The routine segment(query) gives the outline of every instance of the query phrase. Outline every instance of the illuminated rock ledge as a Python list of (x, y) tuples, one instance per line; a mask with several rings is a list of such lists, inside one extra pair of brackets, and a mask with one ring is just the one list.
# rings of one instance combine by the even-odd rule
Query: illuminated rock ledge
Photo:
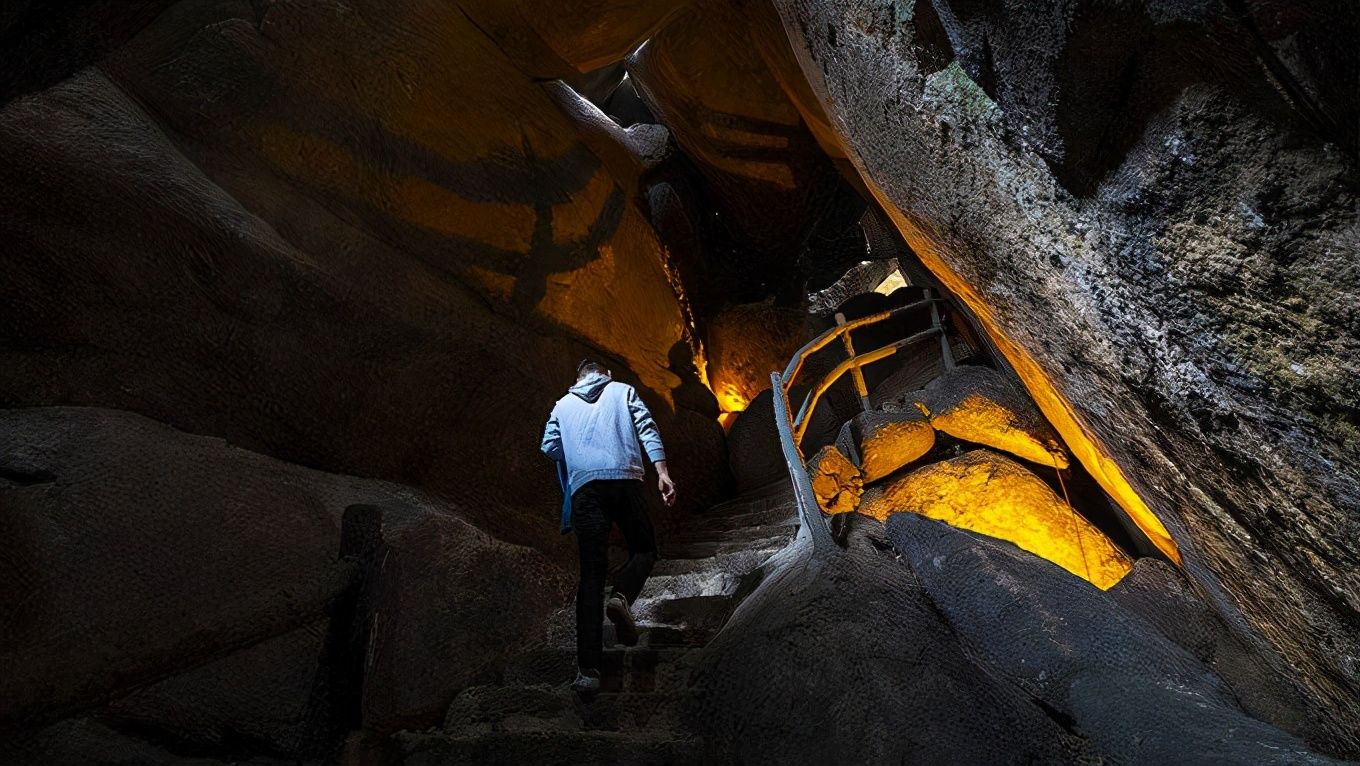
[(914, 513), (995, 538), (1006, 540), (1057, 565), (1105, 590), (1127, 575), (1133, 562), (1100, 531), (1063, 501), (1038, 477), (1010, 459), (988, 450), (974, 450), (960, 457), (926, 466), (864, 492), (858, 511), (884, 522), (892, 513)]
[(959, 438), (992, 447), (1036, 463), (1066, 469), (1070, 462), (1059, 445), (1056, 434), (1028, 398), (1005, 380), (997, 371), (985, 367), (961, 366), (941, 376), (927, 386), (917, 404), (936, 429)]
[(837, 440), (837, 447), (845, 454), (858, 456), (864, 482), (870, 483), (891, 474), (928, 453), (935, 443), (935, 431), (920, 412), (910, 411), (890, 413), (868, 410), (845, 424)]
[(825, 513), (834, 514), (853, 512), (859, 505), (863, 491), (863, 476), (860, 470), (834, 446), (827, 446), (818, 451), (808, 462), (808, 468), (818, 505)]

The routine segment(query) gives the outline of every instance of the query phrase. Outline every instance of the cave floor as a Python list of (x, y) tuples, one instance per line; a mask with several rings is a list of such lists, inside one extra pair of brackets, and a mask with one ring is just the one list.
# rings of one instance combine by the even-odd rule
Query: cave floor
[(796, 505), (787, 482), (717, 505), (681, 533), (659, 540), (661, 557), (633, 609), (643, 633), (634, 647), (616, 643), (612, 625), (605, 621), (605, 650), (601, 692), (588, 702), (577, 697), (568, 685), (575, 674), (574, 624), (570, 607), (562, 611), (548, 643), (511, 659), (497, 683), (468, 687), (452, 703), (442, 729), (398, 734), (404, 763), (670, 763), (701, 759), (701, 744), (687, 733), (680, 711), (690, 689), (686, 681), (699, 653), (756, 585), (760, 565), (790, 542), (798, 530)]

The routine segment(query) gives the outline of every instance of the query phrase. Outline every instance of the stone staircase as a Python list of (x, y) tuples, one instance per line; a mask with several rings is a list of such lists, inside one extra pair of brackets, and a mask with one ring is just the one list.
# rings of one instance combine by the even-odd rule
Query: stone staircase
[(635, 647), (615, 644), (612, 625), (606, 622), (602, 691), (591, 701), (580, 700), (569, 688), (576, 671), (572, 608), (563, 610), (546, 644), (511, 659), (497, 683), (466, 688), (451, 704), (443, 728), (397, 735), (404, 764), (571, 764), (594, 763), (653, 764), (697, 761), (702, 759), (701, 743), (686, 735), (679, 714), (687, 693), (689, 671), (701, 651), (756, 582), (752, 572), (771, 555), (785, 547), (797, 531), (797, 511), (787, 483), (716, 506), (680, 534), (659, 539), (660, 558), (633, 611), (643, 633)]

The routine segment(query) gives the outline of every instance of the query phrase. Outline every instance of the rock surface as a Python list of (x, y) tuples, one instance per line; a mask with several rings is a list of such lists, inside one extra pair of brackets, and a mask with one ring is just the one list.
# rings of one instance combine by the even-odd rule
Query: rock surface
[[(854, 515), (846, 549), (828, 558), (814, 558), (810, 545), (797, 542), (769, 562), (764, 579), (709, 646), (691, 682), (707, 691), (693, 699), (685, 721), (708, 737), (722, 756), (753, 764), (797, 761), (914, 762), (1067, 762), (1100, 759), (1116, 762), (1164, 759), (1189, 762), (1329, 763), (1291, 736), (1244, 713), (1229, 687), (1190, 653), (1162, 635), (1142, 616), (1086, 583), (1027, 553), (909, 513), (891, 517), (886, 533), (879, 523)], [(1094, 693), (1099, 688), (1119, 689), (1115, 699)]]
[[(716, 423), (674, 405), (671, 349), (685, 338), (685, 318), (667, 275), (661, 246), (629, 192), (638, 183), (628, 150), (571, 118), (548, 92), (525, 76), (454, 5), (413, 1), (394, 6), (178, 2), (102, 62), (53, 87), (0, 107), (0, 229), (13, 247), (0, 293), (1, 402), (9, 406), (73, 404), (133, 410), (191, 432), (220, 436), (246, 448), (324, 470), (397, 480), (452, 497), (481, 528), (553, 551), (555, 476), (536, 448), (543, 422), (583, 355), (603, 356), (619, 376), (637, 384), (674, 447), (684, 508), (703, 507), (721, 487), (721, 433)], [(468, 480), (504, 474), (521, 477), (515, 482)]]
[(830, 514), (852, 513), (859, 505), (864, 489), (864, 481), (862, 471), (834, 446), (826, 446), (819, 450), (807, 460), (807, 467), (816, 501), (821, 511)]
[(899, 475), (865, 491), (857, 509), (862, 514), (885, 522), (894, 514), (911, 513), (1012, 543), (1051, 562), (1105, 590), (1125, 577), (1133, 563), (1108, 537), (1078, 513), (1037, 476), (1014, 461), (992, 451), (979, 449)]
[(886, 412), (872, 410), (861, 413), (846, 423), (837, 439), (837, 446), (842, 453), (853, 458), (863, 473), (864, 483), (871, 483), (891, 474), (928, 453), (935, 444), (935, 433), (928, 420), (918, 411)]
[[(1319, 762), (1316, 751), (1360, 758), (1360, 449), (1357, 152), (1359, 101), (1355, 8), (1339, 0), (1028, 4), (930, 0), (868, 4), (842, 0), (249, 2), (245, 0), (86, 1), (0, 9), (0, 232), (7, 246), (0, 299), (0, 571), (0, 761), (78, 763), (402, 758), (400, 742), (428, 741), (410, 760), (1071, 761)], [(840, 302), (851, 317), (913, 299), (936, 282), (965, 305), (946, 317), (964, 345), (1016, 373), (1043, 416), (1008, 405), (995, 422), (1043, 447), (1053, 427), (1085, 471), (1179, 568), (1144, 559), (1105, 593), (1024, 551), (910, 514), (836, 515), (832, 540), (806, 530), (767, 568), (745, 575), (793, 534), (787, 509), (693, 520), (729, 487), (717, 409), (740, 410), (727, 445), (739, 489), (786, 480), (766, 385), (806, 337), (800, 304), (865, 256), (898, 259), (915, 288)], [(624, 695), (583, 715), (560, 688), (573, 664), (565, 622), (571, 540), (556, 535), (557, 484), (535, 447), (546, 412), (585, 355), (601, 357), (650, 404), (667, 441), (682, 507), (654, 510), (664, 554), (639, 613), (686, 646), (683, 663), (651, 648), (628, 655)], [(946, 368), (929, 353), (871, 366), (872, 405), (899, 410), (948, 391), (918, 391)], [(826, 392), (801, 447), (813, 455), (863, 408), (847, 376)], [(820, 484), (841, 511), (858, 503), (858, 470), (842, 458)], [(860, 352), (922, 328), (925, 315), (857, 334)], [(827, 373), (844, 355), (838, 346), (808, 360), (802, 386)], [(444, 722), (443, 734), (386, 734)]]
[(756, 291), (755, 299), (768, 294), (795, 295), (798, 285), (797, 253), (838, 183), (836, 170), (805, 125), (797, 108), (784, 94), (753, 39), (741, 4), (720, 0), (696, 0), (629, 59), (628, 68), (650, 110), (673, 130), (677, 141), (701, 173), (715, 206), (736, 240), (735, 259), (716, 264), (731, 274), (729, 289)]
[[(1319, 705), (1333, 711), (1329, 743), (1340, 752), (1360, 753), (1360, 561), (1354, 544), (1360, 499), (1354, 386), (1360, 355), (1354, 244), (1358, 240), (1354, 144), (1326, 129), (1292, 93), (1307, 92), (1324, 113), (1343, 114), (1353, 101), (1353, 9), (1283, 14), (1271, 3), (1195, 7), (1155, 2), (1132, 11), (1094, 3), (1077, 4), (1073, 20), (1055, 21), (1043, 5), (978, 6), (946, 2), (868, 6), (843, 0), (777, 0), (799, 60), (854, 165), (916, 253), (978, 316), (1070, 447), (1088, 435), (1099, 443), (1182, 546), (1192, 582), (1231, 621), (1240, 613), (1283, 654)], [(1127, 71), (1131, 90), (1102, 93), (1097, 101), (1040, 73), (1058, 71), (1093, 79)], [(1330, 84), (1274, 55), (1291, 35), (1318, 42), (1314, 52), (1293, 63), (1327, 62)], [(1090, 120), (1120, 127), (1130, 135), (1094, 149), (1106, 168), (1088, 167)], [(1109, 29), (1149, 29), (1157, 45), (1105, 46)], [(944, 25), (966, 65), (939, 63), (937, 26)], [(1268, 19), (1267, 51), (1252, 40)], [(1342, 81), (1349, 96), (1332, 99)], [(1085, 180), (1063, 170), (1088, 169)]]
[(979, 366), (961, 366), (945, 372), (925, 386), (915, 404), (935, 429), (961, 439), (1001, 450), (1038, 464), (1064, 469), (1069, 466), (1069, 461), (1054, 432), (1032, 401), (996, 370)]
[(280, 754), (320, 754), (346, 731), (362, 726), (378, 731), (438, 719), (457, 690), (498, 663), (569, 598), (569, 577), (541, 553), (498, 541), (409, 487), (303, 469), (229, 445), (218, 439), (189, 435), (129, 413), (84, 407), (0, 411), (0, 520), (7, 546), (1, 607), (5, 631), (0, 649), (0, 673), (6, 680), (0, 718), (12, 729), (87, 711), (211, 752), (249, 745)]

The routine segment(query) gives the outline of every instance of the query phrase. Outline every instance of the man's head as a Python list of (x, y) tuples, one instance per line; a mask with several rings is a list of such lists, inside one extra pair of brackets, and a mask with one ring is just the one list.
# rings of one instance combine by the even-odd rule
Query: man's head
[(609, 375), (609, 370), (602, 364), (594, 359), (586, 358), (578, 362), (577, 371), (577, 379), (579, 380), (592, 373), (599, 373)]

